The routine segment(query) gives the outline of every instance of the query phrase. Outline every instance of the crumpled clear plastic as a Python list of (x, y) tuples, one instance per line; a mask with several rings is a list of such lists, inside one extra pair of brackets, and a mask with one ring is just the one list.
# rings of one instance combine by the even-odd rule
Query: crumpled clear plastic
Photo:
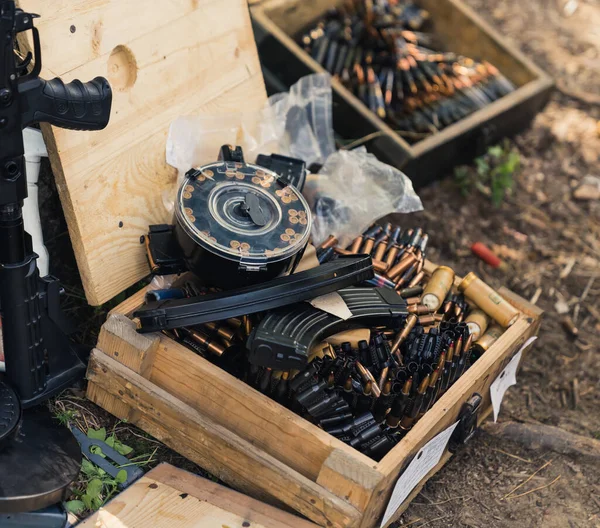
[(187, 116), (179, 117), (171, 124), (167, 140), (166, 162), (178, 170), (177, 185), (165, 193), (163, 200), (168, 210), (172, 210), (175, 194), (186, 172), (191, 168), (216, 161), (220, 147), (225, 144), (242, 146), (246, 161), (254, 162), (258, 154), (277, 153), (305, 160), (307, 166), (315, 162), (323, 163), (328, 156), (335, 151), (335, 142), (333, 133), (331, 77), (327, 74), (313, 74), (305, 77), (292, 86), (289, 92), (277, 94), (269, 98), (264, 108), (258, 111), (221, 115)]
[(408, 213), (423, 210), (422, 202), (414, 190), (411, 180), (399, 170), (381, 162), (362, 147), (351, 151), (340, 150), (329, 156), (318, 175), (311, 175), (308, 179), (303, 192), (307, 199), (314, 214), (312, 232), (313, 242), (318, 245), (332, 233), (339, 240), (341, 247), (345, 247), (358, 235), (378, 219), (392, 213)]

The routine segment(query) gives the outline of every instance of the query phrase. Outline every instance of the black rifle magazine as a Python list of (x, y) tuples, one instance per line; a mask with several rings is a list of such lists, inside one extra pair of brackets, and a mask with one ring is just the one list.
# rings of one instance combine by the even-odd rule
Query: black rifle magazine
[(373, 277), (372, 261), (369, 255), (342, 256), (335, 260), (312, 269), (291, 275), (282, 277), (256, 285), (228, 291), (185, 299), (157, 301), (151, 302), (132, 315), (140, 320), (138, 331), (143, 333), (185, 327), (274, 309), (308, 300), (360, 283)]
[(278, 370), (303, 369), (306, 365), (311, 347), (328, 336), (342, 331), (362, 327), (373, 324), (385, 326), (389, 328), (399, 328), (408, 314), (406, 302), (393, 289), (383, 288), (352, 287), (338, 291), (352, 314), (351, 318), (344, 320), (318, 309), (307, 303), (302, 303), (269, 312), (254, 330), (248, 342), (249, 360), (254, 364)]

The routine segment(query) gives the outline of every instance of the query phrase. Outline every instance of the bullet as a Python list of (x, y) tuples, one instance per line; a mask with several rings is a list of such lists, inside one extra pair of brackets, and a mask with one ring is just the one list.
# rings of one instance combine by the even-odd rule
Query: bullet
[(349, 250), (351, 254), (358, 254), (362, 245), (363, 241), (363, 239), (362, 235), (356, 238), (353, 242)]
[(410, 395), (412, 384), (412, 378), (410, 378), (405, 382), (400, 394), (396, 397), (386, 418), (386, 423), (390, 428), (397, 428), (400, 421), (410, 400)]
[(446, 266), (439, 266), (433, 273), (426, 286), (422, 296), (422, 303), (430, 308), (432, 312), (437, 311), (441, 306), (444, 300), (450, 291), (453, 285), (455, 275), (453, 270)]
[(337, 246), (338, 242), (337, 238), (333, 235), (329, 235), (329, 236), (319, 247), (322, 249), (326, 249)]
[(489, 324), (489, 319), (487, 315), (482, 310), (475, 308), (470, 311), (465, 321), (474, 340), (477, 340), (480, 336), (484, 334)]
[(425, 274), (424, 271), (421, 271), (415, 275), (408, 285), (408, 288), (412, 288), (417, 286), (422, 280), (423, 279)]
[(188, 333), (191, 338), (197, 343), (206, 349), (205, 350), (215, 355), (220, 356), (225, 352), (225, 348), (220, 344), (215, 342), (208, 336), (202, 332), (192, 329), (188, 329)]
[[(377, 243), (375, 248), (375, 252), (373, 256), (373, 259), (379, 261), (383, 261), (384, 256), (387, 248), (387, 241), (388, 240), (384, 239)], [(386, 268), (390, 266), (386, 265)]]
[(397, 356), (399, 361), (402, 361), (402, 358), (399, 352), (400, 345), (404, 342), (418, 321), (418, 317), (414, 314), (410, 314), (407, 318), (403, 329), (397, 336), (394, 340), (391, 349), (391, 353)]
[(406, 258), (394, 266), (387, 272), (387, 276), (392, 280), (394, 280), (398, 277), (412, 265), (417, 259), (414, 254), (409, 254)]
[(400, 248), (398, 245), (394, 244), (390, 249), (389, 246), (384, 260), (388, 265), (388, 267), (391, 267), (395, 262), (397, 256), (400, 250)]
[(223, 325), (218, 324), (214, 322), (210, 322), (208, 323), (204, 323), (202, 326), (216, 333), (221, 337), (229, 341), (233, 340), (235, 337), (235, 331)]
[(421, 315), (430, 314), (430, 311), (429, 307), (421, 304), (412, 304), (414, 305), (409, 305), (407, 309), (409, 313), (414, 314)]
[(372, 259), (373, 267), (373, 268), (376, 272), (383, 273), (387, 271), (389, 267), (387, 263), (382, 261), (375, 258)]
[(458, 290), (463, 293), (471, 301), (478, 307), (499, 324), (505, 328), (509, 327), (517, 321), (520, 312), (510, 304), (493, 289), (471, 272), (463, 280), (458, 286)]
[(372, 385), (372, 394), (376, 397), (380, 396), (381, 392), (377, 384), (377, 382), (369, 370), (367, 370), (358, 360), (355, 365), (364, 382), (370, 381)]
[(407, 298), (413, 298), (413, 296), (419, 296), (419, 300), (424, 288), (421, 286), (412, 286), (414, 287), (409, 287), (399, 291), (400, 296), (406, 299)]

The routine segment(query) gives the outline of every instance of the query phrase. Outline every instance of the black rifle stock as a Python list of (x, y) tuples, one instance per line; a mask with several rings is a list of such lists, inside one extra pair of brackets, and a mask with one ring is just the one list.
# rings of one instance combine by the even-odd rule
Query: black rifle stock
[[(73, 331), (59, 305), (62, 289), (56, 278), (49, 276), (40, 279), (31, 239), (24, 229), (22, 215), (22, 205), (27, 193), (22, 130), (28, 125), (44, 122), (63, 128), (78, 130), (100, 130), (108, 124), (112, 99), (111, 88), (106, 79), (98, 77), (86, 83), (76, 80), (66, 84), (60, 79), (46, 80), (39, 77), (41, 70), (41, 53), (39, 33), (32, 23), (37, 16), (17, 8), (13, 0), (0, 0), (0, 186), (0, 306), (2, 314), (3, 338), (7, 379), (18, 393), (24, 408), (34, 405), (65, 388), (84, 372), (85, 368), (68, 336)], [(22, 61), (15, 52), (17, 33), (32, 30), (33, 50)]]

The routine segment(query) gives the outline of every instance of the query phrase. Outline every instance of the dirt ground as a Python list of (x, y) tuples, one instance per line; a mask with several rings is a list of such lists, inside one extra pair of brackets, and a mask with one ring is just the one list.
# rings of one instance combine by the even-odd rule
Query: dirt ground
[[(541, 331), (518, 376), (518, 385), (508, 390), (499, 419), (553, 425), (578, 434), (600, 438), (600, 398), (599, 394), (600, 348), (600, 201), (574, 200), (573, 191), (586, 175), (600, 176), (600, 2), (574, 2), (575, 12), (571, 16), (565, 1), (466, 0), (469, 4), (556, 79), (559, 90), (531, 128), (515, 139), (523, 163), (512, 196), (499, 208), (494, 210), (480, 194), (464, 199), (450, 178), (421, 192), (426, 212), (415, 215), (431, 237), (432, 260), (453, 265), (460, 273), (475, 269), (497, 285), (504, 284), (528, 300), (539, 290), (537, 304), (546, 311)], [(600, 460), (562, 456), (555, 453), (528, 450), (480, 431), (423, 489), (399, 522), (399, 526), (458, 527), (600, 527)], [(492, 271), (469, 254), (469, 245), (478, 240), (496, 247), (513, 269), (506, 274)], [(555, 306), (558, 301), (565, 301), (580, 331), (577, 340), (564, 331)], [(552, 462), (512, 496), (544, 486), (548, 487), (514, 499), (504, 497), (547, 462)], [(577, 395), (574, 402), (574, 381)]]
[[(526, 358), (516, 386), (508, 390), (499, 419), (553, 425), (578, 434), (600, 439), (600, 346), (600, 200), (576, 200), (572, 194), (586, 176), (600, 176), (600, 2), (593, 0), (498, 0), (466, 0), (469, 4), (556, 79), (559, 89), (531, 128), (514, 139), (522, 161), (512, 195), (497, 209), (481, 194), (462, 196), (452, 176), (420, 192), (426, 210), (406, 220), (411, 225), (421, 225), (430, 236), (430, 259), (453, 266), (461, 274), (474, 269), (493, 285), (505, 285), (528, 300), (537, 297), (537, 305), (546, 311), (539, 339)], [(469, 444), (433, 477), (400, 520), (397, 526), (432, 527), (600, 527), (600, 459), (580, 458), (526, 449), (514, 443), (479, 431)], [(105, 310), (82, 307), (82, 293), (70, 247), (63, 220), (50, 213), (43, 217), (55, 274), (66, 283), (71, 310), (85, 323), (82, 341), (93, 345), (98, 326), (105, 317)], [(117, 425), (118, 435), (139, 453), (155, 451), (151, 464), (161, 459), (200, 473), (199, 468), (125, 424)], [(468, 247), (477, 240), (494, 247), (511, 266), (508, 273), (491, 270), (471, 255)], [(114, 425), (114, 419), (87, 402), (82, 415), (86, 426)], [(60, 209), (50, 178), (42, 178), (43, 212)], [(577, 338), (570, 336), (561, 325), (557, 304), (568, 311), (580, 331)], [(551, 462), (508, 498), (504, 497), (549, 461)], [(83, 403), (73, 400), (75, 408)]]

